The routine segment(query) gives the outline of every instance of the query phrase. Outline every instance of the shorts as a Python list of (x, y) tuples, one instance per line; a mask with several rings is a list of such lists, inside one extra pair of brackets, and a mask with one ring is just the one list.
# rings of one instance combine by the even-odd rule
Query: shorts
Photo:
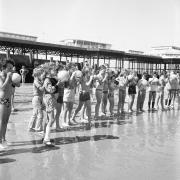
[(129, 86), (128, 90), (128, 94), (131, 95), (136, 94), (136, 86)]
[(58, 103), (62, 104), (63, 102), (63, 96), (58, 96), (57, 100), (57, 104)]
[(45, 106), (43, 102), (43, 98), (39, 96), (34, 96), (32, 100), (32, 104), (33, 108), (40, 109), (42, 110), (45, 109)]
[(84, 101), (82, 102), (90, 100), (90, 93), (88, 92), (80, 92), (79, 97), (79, 101)]
[(109, 92), (108, 94), (108, 98), (113, 98), (114, 96), (114, 92)]
[(7, 98), (0, 98), (0, 104), (7, 106), (5, 107), (10, 107), (11, 104), (9, 99)]
[(170, 89), (170, 91), (169, 89), (170, 93), (176, 93), (177, 91), (177, 89)]
[(43, 99), (45, 106), (46, 112), (50, 112), (54, 111), (55, 107), (56, 107), (56, 102), (57, 102), (55, 98), (52, 94), (45, 94)]
[(103, 89), (103, 93), (106, 94), (108, 94), (108, 91), (104, 91)]
[(74, 102), (75, 100), (75, 91), (76, 90), (72, 89), (65, 88), (64, 91), (63, 102)]

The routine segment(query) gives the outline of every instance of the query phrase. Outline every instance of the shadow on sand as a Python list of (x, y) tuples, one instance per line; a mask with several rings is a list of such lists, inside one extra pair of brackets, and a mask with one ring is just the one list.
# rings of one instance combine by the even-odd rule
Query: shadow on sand
[[(55, 143), (55, 145), (62, 145), (67, 144), (78, 143), (88, 141), (95, 141), (111, 139), (111, 140), (115, 139), (119, 139), (119, 137), (110, 135), (95, 135), (93, 136), (84, 136), (66, 137), (58, 137), (53, 139), (53, 140)], [(4, 156), (16, 154), (27, 153), (41, 153), (49, 151), (56, 150), (60, 149), (61, 148), (57, 146), (53, 147), (41, 146), (39, 147), (26, 148), (12, 149), (8, 150), (1, 152), (0, 151), (0, 156)], [(16, 142), (11, 146), (16, 146), (33, 145), (37, 145), (42, 144), (42, 140), (33, 140), (31, 141), (26, 141)]]
[(17, 161), (15, 159), (5, 158), (1, 159), (0, 160), (0, 164), (4, 164), (13, 162)]

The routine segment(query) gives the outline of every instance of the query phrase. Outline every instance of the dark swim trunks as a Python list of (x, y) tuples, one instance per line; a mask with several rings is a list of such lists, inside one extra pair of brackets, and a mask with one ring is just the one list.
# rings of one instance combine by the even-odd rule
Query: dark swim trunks
[(0, 104), (7, 106), (5, 107), (10, 107), (10, 100), (5, 98), (0, 98)]
[(58, 103), (62, 104), (63, 102), (63, 96), (58, 96), (57, 100), (57, 104)]
[(136, 94), (136, 86), (135, 85), (131, 85), (130, 87), (129, 85), (128, 92), (129, 95)]
[(79, 101), (84, 101), (82, 102), (90, 100), (90, 93), (88, 92), (80, 92), (79, 97)]

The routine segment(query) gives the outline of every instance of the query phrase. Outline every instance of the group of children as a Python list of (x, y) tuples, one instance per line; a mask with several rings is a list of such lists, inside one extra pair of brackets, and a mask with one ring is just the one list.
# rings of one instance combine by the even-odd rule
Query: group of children
[[(81, 123), (85, 123), (87, 128), (90, 128), (92, 124), (91, 100), (95, 94), (96, 99), (94, 120), (99, 119), (100, 106), (101, 108), (101, 116), (107, 116), (107, 104), (109, 101), (109, 113), (112, 118), (114, 115), (114, 97), (115, 90), (118, 90), (118, 100), (117, 115), (125, 113), (124, 107), (126, 95), (128, 94), (128, 108), (127, 112), (130, 113), (134, 111), (133, 107), (136, 94), (137, 94), (137, 101), (136, 112), (144, 112), (143, 107), (147, 92), (149, 92), (148, 106), (148, 110), (158, 110), (161, 104), (161, 110), (173, 109), (176, 95), (179, 95), (179, 75), (173, 71), (168, 73), (164, 71), (159, 75), (155, 71), (151, 77), (146, 73), (140, 75), (133, 71), (123, 70), (119, 72), (112, 71), (107, 64), (103, 65), (97, 70), (92, 69), (89, 64), (85, 64), (81, 71), (80, 71), (74, 63), (68, 63), (65, 67), (62, 64), (46, 63), (35, 68), (33, 72), (34, 79), (33, 88), (33, 98), (32, 102), (33, 106), (33, 114), (29, 124), (29, 131), (35, 131), (43, 133), (44, 137), (43, 140), (44, 144), (52, 146), (53, 144), (50, 140), (50, 133), (52, 125), (55, 123), (57, 131), (67, 127)], [(75, 97), (76, 93), (79, 93), (79, 99), (77, 108), (73, 112), (73, 105), (75, 102)], [(76, 115), (81, 111), (79, 120), (76, 119)], [(46, 112), (46, 119), (43, 115), (43, 112)]]
[[(101, 65), (98, 69), (93, 69), (87, 62), (81, 70), (73, 63), (67, 63), (66, 66), (50, 62), (37, 66), (33, 71), (34, 82), (33, 83), (33, 97), (32, 101), (33, 109), (33, 113), (28, 126), (29, 131), (35, 131), (43, 134), (43, 143), (47, 146), (52, 146), (54, 145), (50, 138), (51, 127), (55, 124), (57, 131), (80, 123), (84, 123), (87, 129), (91, 128), (92, 124), (91, 102), (94, 101), (94, 95), (96, 99), (94, 120), (98, 120), (100, 116), (107, 116), (107, 105), (109, 101), (109, 114), (112, 118), (115, 114), (119, 115), (125, 113), (124, 107), (125, 103), (125, 99), (128, 95), (128, 108), (126, 112), (130, 113), (134, 112), (133, 107), (135, 98), (137, 93), (137, 103), (135, 112), (143, 112), (144, 103), (148, 91), (148, 110), (158, 110), (161, 106), (161, 110), (173, 109), (176, 97), (179, 99), (180, 79), (179, 73), (173, 71), (169, 72), (163, 71), (159, 74), (155, 71), (151, 77), (145, 72), (141, 75), (134, 71), (129, 71), (125, 69), (120, 72), (111, 70), (108, 64)], [(20, 84), (13, 84), (11, 79), (14, 65), (12, 61), (8, 60), (3, 66), (0, 76), (0, 148), (1, 150), (6, 142), (5, 137), (7, 125), (11, 110), (13, 109), (11, 101), (14, 94), (14, 87)], [(115, 92), (118, 92), (118, 102), (117, 111), (114, 113)], [(75, 97), (78, 92), (79, 96), (78, 105), (73, 112), (73, 106), (75, 102)], [(80, 119), (75, 118), (80, 111)]]

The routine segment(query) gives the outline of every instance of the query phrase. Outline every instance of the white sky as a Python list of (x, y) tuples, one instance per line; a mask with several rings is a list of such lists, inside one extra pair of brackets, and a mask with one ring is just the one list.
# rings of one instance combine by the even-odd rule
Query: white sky
[(124, 49), (145, 50), (153, 46), (164, 45), (171, 45), (180, 46), (180, 0), (0, 0), (0, 31), (4, 31), (30, 35), (38, 36), (40, 41), (57, 42), (64, 39), (81, 39), (109, 43), (113, 45), (113, 49), (126, 50)]

